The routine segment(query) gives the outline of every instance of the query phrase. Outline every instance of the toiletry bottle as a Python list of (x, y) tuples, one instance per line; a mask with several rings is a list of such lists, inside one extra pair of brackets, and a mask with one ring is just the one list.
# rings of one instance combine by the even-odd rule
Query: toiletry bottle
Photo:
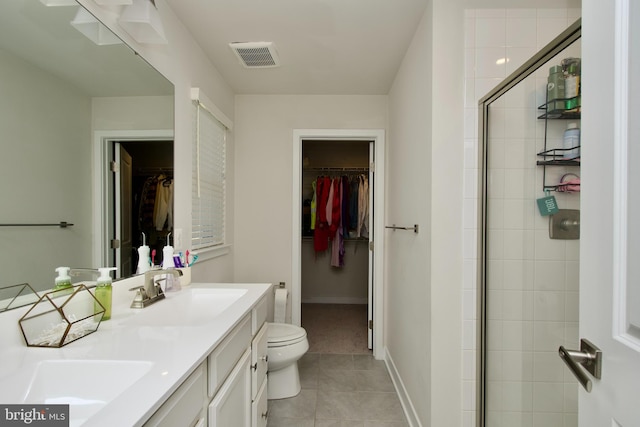
[[(175, 268), (174, 259), (174, 247), (168, 245), (163, 248), (163, 259), (162, 268), (165, 269)], [(165, 278), (165, 292), (180, 290), (179, 283), (177, 283), (177, 288), (174, 282), (174, 276), (166, 273)]]
[(560, 110), (565, 110), (565, 105), (564, 97), (565, 95), (565, 82), (563, 70), (560, 65), (555, 65), (550, 68), (547, 87), (547, 111)]
[(580, 157), (580, 130), (576, 122), (572, 122), (568, 124), (567, 128), (564, 132), (563, 137), (563, 148), (565, 149), (563, 153), (563, 158), (567, 160), (575, 159)]
[(53, 289), (55, 291), (64, 290), (62, 289), (72, 288), (71, 277), (70, 279), (69, 273), (70, 267), (59, 267), (54, 270), (58, 273), (58, 275), (55, 280), (55, 285)]
[(572, 110), (577, 109), (580, 105), (580, 74), (581, 62), (580, 58), (565, 58), (562, 62), (562, 66), (564, 70), (565, 78), (565, 86), (566, 110)]
[(142, 274), (150, 270), (150, 249), (148, 245), (143, 245), (138, 248), (138, 258), (137, 273)]
[[(109, 320), (111, 316), (112, 300), (112, 280), (110, 275), (110, 271), (118, 269), (114, 267), (104, 267), (98, 269), (100, 273), (95, 290), (95, 297), (104, 308), (105, 311), (102, 320)], [(96, 312), (102, 311), (102, 308), (96, 303), (94, 308)]]

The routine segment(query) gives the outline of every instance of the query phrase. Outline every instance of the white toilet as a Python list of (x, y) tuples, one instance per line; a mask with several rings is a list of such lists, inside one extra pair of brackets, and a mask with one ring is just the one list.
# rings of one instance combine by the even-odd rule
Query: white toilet
[(282, 399), (296, 396), (300, 391), (301, 387), (297, 362), (307, 351), (309, 347), (306, 332), (303, 328), (290, 324), (285, 324), (286, 296), (286, 289), (280, 288), (276, 290), (274, 322), (269, 324), (268, 331), (268, 399)]

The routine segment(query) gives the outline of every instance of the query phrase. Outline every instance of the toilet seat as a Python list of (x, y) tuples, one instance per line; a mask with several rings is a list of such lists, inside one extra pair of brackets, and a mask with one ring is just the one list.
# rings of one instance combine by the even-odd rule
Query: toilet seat
[(268, 347), (279, 347), (293, 345), (306, 339), (306, 331), (302, 328), (295, 325), (282, 323), (270, 323), (268, 329)]

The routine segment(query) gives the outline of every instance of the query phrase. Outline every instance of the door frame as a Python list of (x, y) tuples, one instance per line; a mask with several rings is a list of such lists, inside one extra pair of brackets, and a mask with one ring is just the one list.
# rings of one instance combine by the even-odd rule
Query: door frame
[(93, 136), (93, 215), (94, 220), (93, 227), (93, 240), (92, 257), (94, 266), (103, 267), (109, 266), (109, 244), (113, 231), (111, 212), (113, 208), (113, 195), (109, 183), (110, 172), (109, 163), (114, 142), (142, 142), (150, 140), (159, 141), (174, 141), (174, 130), (154, 129), (156, 130), (114, 130), (94, 131)]
[(384, 359), (384, 265), (385, 171), (385, 131), (381, 129), (293, 129), (292, 205), (292, 264), (291, 303), (292, 323), (299, 326), (301, 322), (301, 259), (302, 215), (302, 144), (304, 140), (372, 141), (374, 145), (375, 173), (373, 234), (375, 241), (373, 256), (374, 260), (373, 283), (373, 356), (377, 359)]

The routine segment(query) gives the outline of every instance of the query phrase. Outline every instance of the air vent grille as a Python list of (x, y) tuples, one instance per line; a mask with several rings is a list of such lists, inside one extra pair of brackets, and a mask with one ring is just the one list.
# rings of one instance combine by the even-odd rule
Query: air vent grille
[(247, 68), (267, 68), (280, 66), (279, 59), (273, 43), (269, 42), (242, 42), (240, 43), (230, 43), (230, 46), (237, 56), (242, 65)]

